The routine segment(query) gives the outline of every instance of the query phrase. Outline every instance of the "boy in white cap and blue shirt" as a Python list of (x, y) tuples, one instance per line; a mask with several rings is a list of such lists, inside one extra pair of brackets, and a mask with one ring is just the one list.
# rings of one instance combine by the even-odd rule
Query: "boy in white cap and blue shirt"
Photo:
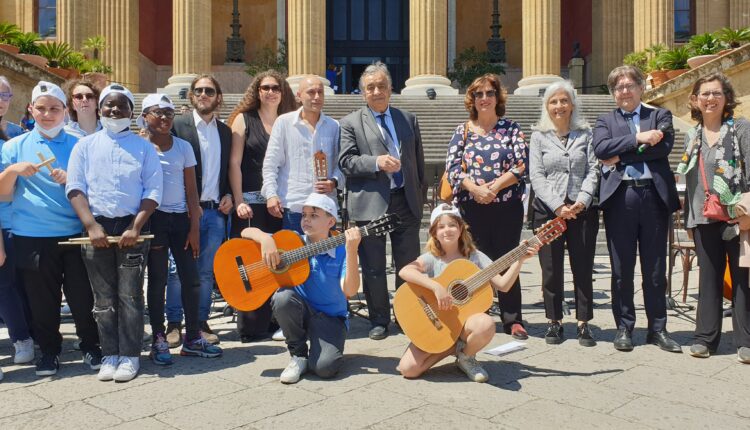
[[(358, 228), (350, 228), (344, 232), (346, 240), (345, 244), (309, 258), (310, 274), (307, 280), (299, 286), (277, 290), (272, 299), (273, 313), (285, 336), (291, 360), (280, 376), (280, 382), (287, 384), (296, 383), (308, 368), (324, 379), (335, 376), (341, 365), (348, 326), (348, 298), (358, 291), (360, 284), (358, 264), (358, 247), (361, 240), (361, 234)], [(306, 243), (311, 244), (328, 238), (337, 221), (337, 204), (329, 195), (312, 193), (298, 206), (291, 209), (302, 214), (301, 227), (304, 234), (303, 238)], [(274, 268), (280, 263), (280, 256), (272, 236), (250, 226), (242, 231), (242, 237), (256, 241), (261, 245), (261, 252), (265, 264)]]
[[(130, 127), (134, 104), (133, 94), (122, 85), (113, 83), (101, 91), (99, 102), (103, 130), (82, 138), (74, 148), (70, 158), (66, 193), (91, 241), (91, 245), (84, 245), (82, 252), (84, 262), (88, 271), (94, 296), (93, 314), (98, 324), (103, 357), (98, 380), (130, 381), (138, 374), (144, 321), (143, 281), (150, 242), (146, 240), (138, 240), (142, 232), (148, 232), (148, 219), (162, 200), (163, 176), (158, 154), (151, 143), (131, 132)], [(110, 244), (107, 236), (119, 236), (118, 243)]]
[(199, 205), (195, 168), (197, 162), (191, 145), (186, 141), (170, 134), (175, 113), (173, 102), (164, 94), (150, 94), (143, 99), (141, 114), (136, 121), (137, 125), (146, 131), (146, 137), (154, 146), (158, 154), (163, 172), (163, 196), (160, 206), (151, 217), (151, 232), (155, 237), (151, 241), (148, 260), (149, 279), (147, 293), (149, 316), (153, 337), (150, 357), (156, 365), (167, 365), (173, 363), (165, 333), (165, 290), (167, 283), (169, 252), (173, 254), (182, 287), (181, 292), (182, 306), (185, 312), (186, 332), (181, 355), (213, 358), (222, 355), (222, 349), (210, 344), (201, 336), (199, 317), (200, 285), (197, 264), (200, 248), (200, 220), (202, 211)]
[[(96, 324), (92, 315), (93, 299), (88, 276), (78, 248), (58, 246), (58, 242), (80, 235), (82, 225), (66, 196), (65, 187), (71, 154), (78, 139), (63, 132), (66, 96), (58, 86), (41, 80), (32, 90), (31, 113), (37, 125), (32, 131), (12, 139), (2, 146), (2, 172), (0, 176), (0, 195), (12, 195), (12, 213), (10, 226), (15, 252), (16, 267), (20, 270), (32, 313), (32, 328), (35, 340), (40, 345), (41, 355), (36, 364), (36, 375), (49, 376), (58, 373), (62, 339), (59, 329), (60, 321), (61, 289), (65, 294), (74, 319), (85, 363), (93, 369), (98, 369), (102, 358)], [(51, 163), (42, 164), (39, 155)], [(33, 357), (33, 342), (30, 346)]]

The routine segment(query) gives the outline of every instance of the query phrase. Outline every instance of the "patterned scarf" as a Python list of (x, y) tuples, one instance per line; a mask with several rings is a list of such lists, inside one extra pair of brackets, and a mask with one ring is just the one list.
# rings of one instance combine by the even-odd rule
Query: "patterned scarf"
[[(734, 119), (730, 117), (721, 127), (719, 141), (716, 151), (716, 163), (713, 180), (712, 187), (719, 196), (720, 202), (727, 207), (730, 218), (735, 218), (734, 207), (740, 200), (743, 188), (744, 162), (740, 152)], [(677, 168), (677, 174), (684, 175), (697, 165), (698, 156), (703, 138), (703, 131), (702, 124), (698, 124), (695, 128), (689, 130), (686, 142), (686, 149)], [(724, 139), (727, 133), (732, 133), (732, 152), (728, 155), (725, 150)]]

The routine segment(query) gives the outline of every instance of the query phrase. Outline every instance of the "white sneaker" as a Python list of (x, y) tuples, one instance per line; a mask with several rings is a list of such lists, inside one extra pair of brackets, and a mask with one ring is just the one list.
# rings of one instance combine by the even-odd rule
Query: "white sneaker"
[(16, 341), (14, 344), (15, 351), (14, 362), (16, 364), (22, 364), (31, 362), (34, 358), (34, 342), (32, 338), (28, 338), (28, 339)]
[(97, 377), (98, 380), (103, 381), (109, 381), (113, 379), (116, 371), (120, 356), (104, 356)]
[(474, 356), (469, 356), (463, 353), (463, 342), (459, 341), (461, 347), (459, 350), (457, 344), (457, 357), (456, 364), (468, 377), (472, 381), (481, 383), (486, 382), (489, 378), (488, 374), (478, 362)]
[(135, 378), (139, 370), (140, 364), (140, 357), (136, 356), (133, 357), (121, 356), (118, 364), (117, 369), (113, 377), (115, 381), (120, 382), (126, 382), (131, 380)]
[(278, 330), (274, 332), (272, 336), (272, 340), (277, 341), (284, 341), (286, 338), (281, 328), (278, 329)]
[(307, 370), (308, 358), (302, 357), (292, 356), (291, 360), (280, 376), (280, 382), (287, 384), (292, 384), (298, 382), (302, 374), (304, 374)]

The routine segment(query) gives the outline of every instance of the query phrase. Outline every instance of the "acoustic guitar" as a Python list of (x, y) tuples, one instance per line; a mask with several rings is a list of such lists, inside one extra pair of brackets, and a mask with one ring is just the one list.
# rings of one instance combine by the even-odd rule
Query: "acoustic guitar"
[[(227, 303), (237, 310), (244, 311), (255, 310), (265, 303), (279, 288), (297, 286), (306, 281), (310, 274), (309, 257), (320, 254), (344, 244), (346, 240), (345, 234), (338, 234), (317, 242), (306, 245), (300, 235), (290, 230), (282, 230), (272, 235), (280, 254), (281, 263), (274, 269), (263, 263), (260, 244), (248, 239), (231, 239), (220, 246), (214, 258), (214, 273), (219, 289)], [(395, 214), (387, 214), (358, 229), (363, 237), (372, 235), (379, 236), (392, 232), (400, 222)]]
[(543, 225), (536, 231), (536, 235), (501, 257), (485, 268), (481, 270), (472, 262), (466, 259), (457, 259), (448, 264), (442, 273), (433, 279), (447, 289), (452, 298), (453, 306), (447, 310), (439, 310), (436, 297), (432, 290), (418, 285), (404, 283), (397, 289), (394, 297), (393, 306), (396, 317), (403, 331), (417, 347), (428, 353), (441, 353), (453, 347), (463, 329), (466, 320), (472, 315), (488, 310), (494, 297), (490, 279), (506, 270), (526, 253), (529, 246), (546, 245), (560, 236), (567, 229), (565, 221), (561, 218), (556, 218)]

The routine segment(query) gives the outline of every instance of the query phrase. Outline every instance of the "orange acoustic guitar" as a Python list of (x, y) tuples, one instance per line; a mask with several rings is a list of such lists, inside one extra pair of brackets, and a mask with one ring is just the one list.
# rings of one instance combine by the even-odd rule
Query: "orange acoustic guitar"
[(541, 226), (527, 244), (521, 244), (480, 271), (476, 265), (467, 259), (453, 260), (435, 280), (447, 289), (453, 300), (453, 306), (447, 310), (439, 310), (436, 297), (431, 289), (407, 283), (402, 284), (396, 291), (393, 303), (394, 312), (403, 331), (418, 348), (429, 353), (440, 353), (449, 349), (455, 344), (467, 319), (472, 315), (486, 311), (491, 306), (493, 298), (493, 289), (489, 282), (491, 278), (504, 271), (526, 253), (529, 245), (533, 246), (539, 244), (546, 245), (560, 236), (567, 228), (564, 220), (559, 217)]
[[(252, 240), (244, 239), (231, 239), (220, 246), (214, 258), (214, 273), (219, 288), (226, 302), (234, 308), (241, 311), (255, 310), (265, 303), (278, 288), (297, 286), (306, 281), (310, 273), (309, 258), (344, 244), (346, 240), (345, 235), (341, 234), (307, 245), (296, 232), (289, 230), (282, 230), (272, 235), (280, 254), (281, 262), (276, 269), (270, 268), (263, 262), (260, 245)], [(386, 214), (364, 226), (359, 228), (362, 237), (373, 235), (378, 236), (383, 235), (395, 229), (400, 221), (395, 214)]]

